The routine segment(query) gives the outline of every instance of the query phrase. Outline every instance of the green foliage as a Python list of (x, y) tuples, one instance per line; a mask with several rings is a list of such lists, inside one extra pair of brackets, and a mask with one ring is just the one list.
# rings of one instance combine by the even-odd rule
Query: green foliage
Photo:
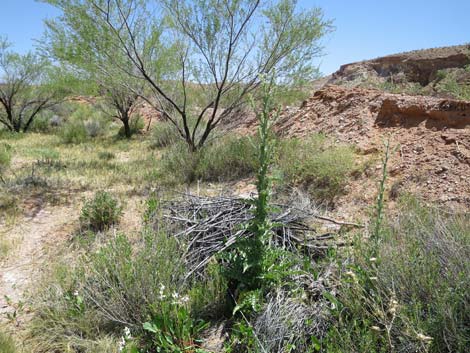
[(0, 124), (7, 129), (13, 132), (24, 132), (28, 131), (40, 112), (52, 107), (63, 92), (56, 88), (53, 82), (56, 77), (54, 69), (46, 59), (35, 53), (30, 52), (22, 55), (9, 50), (10, 45), (5, 38), (0, 37), (0, 80), (2, 83), (0, 86)]
[(0, 332), (0, 352), (3, 353), (15, 353), (17, 352), (16, 347), (12, 339), (4, 333)]
[(375, 241), (379, 241), (382, 223), (384, 215), (384, 208), (385, 202), (384, 198), (385, 192), (385, 184), (388, 176), (387, 171), (389, 160), (391, 156), (395, 151), (390, 151), (390, 138), (385, 144), (385, 152), (384, 156), (382, 160), (382, 177), (380, 181), (379, 186), (378, 194), (376, 204), (375, 222), (374, 227), (372, 233), (372, 237)]
[[(320, 39), (332, 29), (331, 21), (325, 20), (321, 9), (315, 8), (310, 10), (300, 9), (296, 0), (280, 0), (265, 4), (259, 1), (233, 0), (221, 3), (208, 0), (160, 1), (156, 3), (144, 0), (134, 1), (126, 0), (112, 3), (107, 6), (90, 1), (72, 0), (68, 1), (42, 0), (60, 9), (62, 14), (58, 19), (47, 21), (47, 31), (42, 44), (54, 56), (93, 75), (102, 72), (101, 68), (105, 66), (107, 75), (105, 82), (120, 82), (127, 86), (135, 86), (135, 81), (147, 84), (141, 91), (147, 101), (158, 101), (164, 109), (181, 128), (181, 133), (190, 150), (194, 152), (204, 146), (220, 120), (228, 118), (235, 108), (246, 102), (248, 97), (259, 85), (261, 75), (276, 72), (279, 83), (287, 86), (300, 81), (309, 81), (318, 73), (313, 61), (321, 52)], [(194, 128), (190, 128), (190, 116), (195, 116), (198, 121)]]
[(118, 223), (122, 214), (122, 207), (117, 199), (114, 198), (110, 193), (103, 191), (98, 191), (92, 199), (86, 200), (82, 208), (80, 216), (80, 223), (82, 227), (96, 231), (102, 231), (108, 229), (109, 227)]
[(306, 139), (299, 139), (295, 138), (287, 140), (281, 141), (277, 158), (277, 165), (280, 170), (284, 184), (305, 187), (313, 197), (317, 200), (328, 204), (333, 202), (337, 196), (341, 195), (348, 180), (348, 178), (355, 169), (354, 160), (354, 152), (352, 148), (348, 146), (332, 146), (328, 144), (325, 135), (313, 135)]
[[(247, 304), (251, 311), (256, 311), (262, 289), (266, 284), (264, 276), (272, 269), (266, 266), (267, 253), (272, 233), (273, 226), (269, 218), (270, 207), (269, 203), (271, 194), (271, 178), (269, 174), (274, 155), (275, 144), (272, 135), (271, 129), (273, 120), (277, 117), (277, 113), (272, 116), (275, 107), (273, 97), (273, 80), (264, 82), (262, 86), (263, 94), (262, 103), (257, 114), (259, 125), (258, 132), (259, 138), (256, 155), (258, 166), (256, 183), (258, 195), (252, 202), (254, 206), (254, 218), (246, 225), (250, 236), (238, 239), (227, 255), (228, 264), (225, 274), (234, 290), (241, 291), (240, 297), (235, 299), (236, 306), (235, 311), (246, 309)], [(240, 302), (236, 303), (238, 298)]]
[[(175, 239), (164, 234), (145, 230), (141, 236), (131, 241), (124, 235), (118, 235), (81, 257), (76, 264), (69, 264), (59, 267), (45, 284), (43, 289), (35, 296), (34, 305), (35, 314), (30, 327), (30, 336), (36, 347), (38, 352), (73, 352), (77, 353), (86, 351), (103, 352), (97, 348), (109, 341), (114, 342), (109, 352), (116, 352), (120, 338), (126, 326), (135, 339), (128, 339), (128, 348), (134, 345), (139, 347), (156, 349), (154, 343), (157, 337), (144, 329), (143, 324), (148, 322), (155, 324), (160, 319), (178, 326), (171, 326), (176, 330), (187, 330), (179, 327), (179, 323), (194, 323), (193, 330), (200, 328), (199, 323), (188, 316), (182, 317), (192, 310), (191, 298), (186, 302), (187, 290), (183, 282), (185, 271), (181, 260), (182, 250)], [(184, 311), (179, 312), (174, 301), (185, 302)], [(169, 331), (165, 331), (165, 337), (172, 337), (175, 342), (179, 342), (177, 335), (180, 331), (171, 336)]]
[(67, 121), (63, 124), (59, 130), (59, 134), (64, 144), (78, 144), (86, 142), (91, 138), (95, 138), (104, 135), (107, 127), (107, 123), (102, 113), (96, 110), (93, 106), (85, 105), (79, 105), (75, 110)]
[(217, 140), (196, 152), (191, 152), (184, 143), (179, 143), (172, 146), (162, 156), (160, 172), (163, 179), (171, 183), (191, 183), (197, 180), (206, 181), (218, 181), (216, 182), (235, 180), (252, 175), (256, 171), (258, 164), (256, 157), (256, 150), (250, 138), (246, 137), (242, 137), (228, 136)]
[(32, 132), (43, 133), (48, 133), (52, 131), (53, 127), (51, 126), (51, 122), (52, 118), (54, 115), (52, 111), (43, 111), (34, 119), (29, 130)]
[(256, 353), (262, 353), (259, 342), (257, 339), (256, 334), (252, 326), (248, 322), (244, 321), (237, 321), (232, 329), (231, 336), (231, 344), (230, 342), (231, 347), (234, 347), (233, 351), (239, 353), (245, 352)]
[(116, 157), (114, 153), (109, 151), (102, 151), (98, 153), (98, 158), (101, 160), (105, 161), (109, 161), (116, 158), (114, 157)]
[(181, 136), (179, 136), (178, 132), (174, 126), (174, 125), (169, 122), (162, 121), (157, 123), (152, 129), (151, 146), (153, 148), (160, 148), (169, 147), (175, 144), (181, 140)]
[(328, 352), (358, 351), (385, 352), (393, 351), (438, 352), (466, 352), (470, 338), (470, 314), (469, 282), (465, 279), (470, 276), (470, 267), (467, 260), (470, 255), (470, 218), (466, 215), (453, 215), (443, 214), (436, 209), (424, 207), (414, 200), (403, 203), (399, 219), (383, 227), (379, 244), (358, 239), (353, 254), (353, 261), (342, 275), (342, 282), (336, 314), (338, 320), (331, 329), (327, 342)]
[(91, 138), (95, 138), (103, 135), (104, 133), (103, 123), (99, 120), (88, 120), (84, 122), (84, 126), (87, 136)]
[(83, 122), (77, 121), (70, 121), (65, 123), (61, 129), (60, 128), (59, 134), (61, 138), (63, 143), (68, 144), (78, 144), (86, 142), (88, 140), (88, 136), (87, 131)]
[(213, 262), (207, 267), (204, 274), (204, 279), (193, 282), (189, 292), (189, 296), (191, 299), (191, 311), (192, 317), (202, 319), (206, 321), (216, 321), (223, 317), (229, 317), (232, 313), (232, 309), (227, 301), (227, 281), (224, 275), (220, 264)]
[(12, 156), (12, 149), (10, 145), (6, 144), (0, 144), (0, 181), (3, 180), (3, 176), (6, 171), (10, 165)]
[(468, 74), (468, 65), (465, 69), (461, 70), (447, 71), (449, 70), (441, 70), (437, 72), (436, 79), (435, 87), (437, 92), (446, 94), (458, 99), (466, 100), (470, 100), (470, 86), (468, 83), (459, 81), (459, 76), (462, 75)]
[(194, 339), (206, 325), (202, 320), (194, 320), (191, 316), (189, 301), (190, 297), (181, 297), (177, 292), (171, 293), (165, 292), (165, 288), (162, 288), (161, 293), (162, 298), (168, 297), (172, 300), (163, 300), (153, 307), (151, 321), (143, 323), (143, 327), (150, 337), (148, 350), (151, 347), (158, 352), (192, 352), (196, 347), (197, 343)]
[(80, 289), (87, 267), (87, 262), (81, 258), (78, 264), (70, 263), (51, 264), (48, 276), (43, 278), (41, 282), (42, 286), (36, 292), (33, 302), (34, 308), (34, 315), (28, 325), (28, 341), (37, 353), (56, 352), (64, 352), (77, 353), (82, 352), (105, 353), (115, 353), (118, 346), (118, 339), (111, 336), (112, 332), (108, 322), (101, 317), (94, 309), (94, 307), (85, 302), (84, 292)]
[(470, 85), (467, 85), (459, 83), (452, 77), (448, 77), (441, 85), (440, 91), (443, 92), (451, 94), (453, 96), (458, 99), (466, 100), (470, 100)]

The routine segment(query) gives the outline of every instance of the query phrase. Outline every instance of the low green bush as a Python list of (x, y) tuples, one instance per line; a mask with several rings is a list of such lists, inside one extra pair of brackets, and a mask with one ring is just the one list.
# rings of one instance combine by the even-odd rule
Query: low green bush
[(42, 111), (33, 121), (29, 130), (29, 131), (33, 132), (42, 133), (48, 133), (52, 131), (53, 127), (51, 124), (51, 121), (54, 115), (52, 111), (46, 110), (48, 111)]
[(171, 123), (162, 121), (157, 123), (152, 129), (151, 138), (151, 148), (157, 149), (171, 146), (177, 143), (182, 139), (177, 130), (175, 126)]
[[(442, 93), (453, 97), (457, 99), (470, 100), (470, 85), (463, 82), (458, 82), (459, 74), (461, 73), (457, 72), (444, 70), (440, 70), (437, 74), (435, 88), (438, 93)], [(466, 67), (464, 71), (468, 72), (468, 67)]]
[(59, 135), (64, 143), (69, 144), (79, 144), (85, 142), (89, 139), (99, 137), (105, 135), (108, 126), (108, 122), (105, 118), (103, 113), (93, 106), (87, 105), (79, 105), (66, 121), (59, 129)]
[(0, 144), (0, 181), (2, 180), (3, 176), (7, 169), (10, 165), (12, 156), (12, 149), (10, 145), (6, 144)]
[(92, 199), (86, 200), (82, 208), (80, 216), (80, 223), (82, 227), (96, 231), (102, 231), (118, 223), (122, 214), (122, 207), (117, 199), (113, 197), (110, 193), (103, 191), (98, 191)]
[(379, 242), (358, 239), (352, 254), (352, 261), (342, 273), (338, 300), (335, 311), (337, 320), (332, 327), (326, 345), (328, 352), (343, 352), (347, 351), (360, 352), (467, 352), (470, 339), (470, 277), (470, 218), (468, 214), (458, 215), (445, 214), (436, 209), (422, 206), (415, 200), (407, 200), (404, 204), (398, 219), (381, 228)]
[(97, 119), (95, 119), (85, 120), (84, 125), (85, 129), (88, 137), (93, 138), (99, 137), (104, 135), (105, 131), (103, 122)]
[(63, 143), (68, 144), (78, 144), (86, 142), (88, 140), (88, 136), (86, 128), (83, 122), (77, 121), (67, 121), (62, 127), (59, 131), (59, 135)]
[(174, 145), (163, 154), (159, 176), (165, 181), (172, 183), (191, 183), (198, 180), (212, 182), (216, 182), (236, 180), (253, 175), (257, 169), (258, 163), (256, 157), (256, 148), (249, 137), (243, 137), (227, 136), (216, 141), (204, 147), (196, 152), (190, 152), (185, 143), (179, 143)]
[(15, 344), (11, 338), (5, 334), (1, 332), (0, 333), (0, 352), (3, 353), (13, 353), (17, 352), (15, 345)]
[(280, 171), (283, 185), (294, 186), (301, 186), (308, 190), (312, 197), (318, 201), (326, 203), (332, 203), (336, 197), (343, 193), (344, 189), (349, 177), (355, 169), (354, 158), (354, 152), (351, 147), (343, 145), (330, 145), (324, 135), (313, 135), (306, 139), (299, 139), (295, 138), (281, 141), (278, 150), (276, 164)]
[[(186, 270), (182, 259), (184, 248), (176, 239), (162, 232), (155, 232), (146, 227), (140, 237), (134, 237), (131, 242), (125, 235), (118, 235), (80, 258), (78, 264), (59, 267), (40, 292), (35, 296), (34, 313), (29, 332), (30, 339), (37, 348), (36, 352), (117, 352), (119, 345), (123, 351), (135, 352), (130, 347), (138, 348), (142, 352), (182, 352), (194, 346), (200, 330), (205, 327), (204, 322), (193, 315), (211, 310), (205, 306), (208, 302), (212, 303), (222, 295), (212, 281), (197, 282), (191, 291), (191, 281), (185, 281)], [(200, 288), (211, 288), (215, 288), (204, 293), (205, 299), (201, 299)], [(107, 342), (109, 343), (109, 350), (97, 348)]]

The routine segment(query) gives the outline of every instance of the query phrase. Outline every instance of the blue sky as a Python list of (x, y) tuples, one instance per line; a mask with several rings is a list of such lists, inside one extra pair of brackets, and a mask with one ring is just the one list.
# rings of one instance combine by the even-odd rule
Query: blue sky
[[(299, 0), (301, 6), (305, 8), (316, 6), (323, 8), (327, 18), (335, 19), (336, 31), (324, 40), (325, 52), (326, 56), (321, 59), (321, 72), (330, 73), (338, 69), (342, 64), (410, 50), (441, 46), (470, 43), (470, 0), (305, 0)], [(23, 53), (33, 47), (33, 38), (39, 38), (43, 30), (43, 18), (56, 16), (57, 11), (48, 5), (31, 0), (1, 0), (0, 25), (0, 35), (7, 35), (10, 41), (15, 44), (15, 49)]]

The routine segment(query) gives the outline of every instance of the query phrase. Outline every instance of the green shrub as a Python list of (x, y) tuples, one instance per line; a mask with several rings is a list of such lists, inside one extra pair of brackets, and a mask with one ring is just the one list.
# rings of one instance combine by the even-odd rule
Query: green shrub
[(4, 333), (0, 332), (0, 352), (3, 353), (13, 353), (17, 352), (15, 345), (12, 339)]
[(5, 172), (10, 165), (12, 156), (11, 150), (11, 146), (7, 144), (0, 144), (0, 182), (2, 179), (2, 177)]
[(249, 137), (242, 137), (228, 136), (212, 143), (208, 145), (196, 152), (190, 152), (185, 143), (179, 143), (172, 146), (169, 150), (165, 152), (162, 158), (160, 173), (162, 178), (169, 182), (191, 183), (197, 180), (217, 182), (236, 180), (253, 175), (257, 168), (258, 163), (256, 157), (256, 148)]
[(159, 122), (152, 128), (151, 147), (157, 149), (171, 146), (175, 144), (182, 139), (178, 132), (176, 128), (172, 123), (168, 122)]
[(331, 330), (328, 342), (328, 352), (342, 352), (346, 351), (365, 352), (467, 352), (470, 339), (470, 264), (468, 260), (470, 253), (470, 218), (468, 214), (458, 215), (443, 214), (436, 209), (423, 207), (414, 200), (407, 200), (398, 219), (387, 226), (382, 228), (380, 242), (365, 242), (363, 238), (358, 240), (353, 253), (353, 261), (343, 273), (337, 310), (337, 321)]
[(201, 320), (196, 320), (191, 316), (190, 299), (188, 296), (182, 297), (176, 292), (173, 293), (167, 292), (162, 287), (161, 296), (172, 297), (171, 301), (165, 300), (161, 300), (154, 308), (149, 321), (144, 323), (143, 327), (148, 337), (142, 351), (148, 351), (153, 348), (165, 352), (182, 352), (197, 349), (195, 338), (207, 325)]
[(253, 175), (258, 168), (257, 151), (256, 146), (249, 137), (245, 137), (227, 136), (215, 142), (206, 148), (201, 150), (202, 157), (199, 161), (197, 169), (198, 179), (205, 181), (227, 181), (236, 180)]
[(95, 251), (88, 253), (75, 267), (69, 266), (57, 272), (52, 279), (36, 297), (34, 308), (35, 315), (30, 326), (31, 339), (39, 347), (38, 352), (72, 352), (97, 351), (97, 344), (107, 338), (115, 343), (116, 350), (121, 336), (125, 336), (127, 342), (142, 347), (142, 351), (158, 351), (159, 345), (164, 343), (166, 347), (181, 347), (194, 341), (194, 337), (203, 326), (202, 321), (192, 318), (193, 304), (184, 280), (185, 270), (182, 260), (183, 250), (176, 239), (165, 234), (148, 231), (142, 232), (142, 237), (131, 241), (125, 235), (118, 235)]
[(76, 109), (62, 126), (59, 131), (59, 134), (65, 144), (77, 144), (85, 142), (90, 138), (94, 138), (105, 135), (108, 123), (102, 112), (97, 110), (95, 107), (88, 105), (79, 105)]
[(88, 136), (87, 131), (83, 122), (77, 121), (69, 121), (63, 125), (59, 132), (60, 136), (64, 144), (78, 144), (86, 142), (88, 140)]
[(281, 173), (284, 185), (302, 186), (307, 189), (316, 200), (327, 203), (332, 203), (336, 197), (344, 192), (344, 188), (348, 180), (348, 178), (354, 170), (354, 152), (352, 148), (348, 146), (332, 146), (328, 144), (325, 136), (321, 135), (314, 135), (307, 139), (298, 139), (296, 138), (282, 141), (278, 150), (277, 165)]
[(84, 125), (85, 129), (88, 137), (94, 138), (105, 135), (104, 125), (102, 121), (95, 119), (85, 120)]
[[(455, 72), (451, 71), (447, 72), (444, 69), (438, 72), (436, 87), (437, 92), (446, 94), (458, 99), (466, 100), (470, 100), (470, 85), (463, 82), (458, 81), (459, 76), (459, 72)], [(467, 69), (464, 70), (467, 71)]]
[(52, 130), (51, 121), (53, 114), (51, 111), (42, 111), (33, 121), (29, 130), (32, 132), (43, 133), (47, 133), (51, 131)]
[(100, 191), (95, 194), (94, 198), (87, 200), (81, 210), (80, 221), (82, 227), (96, 231), (101, 231), (105, 230), (111, 226), (117, 224), (122, 214), (122, 207), (117, 199), (116, 199), (109, 193), (104, 191)]
[(83, 292), (79, 290), (84, 277), (84, 272), (87, 268), (85, 259), (77, 264), (71, 262), (50, 265), (48, 274), (42, 278), (42, 286), (38, 288), (33, 299), (34, 315), (28, 324), (28, 346), (34, 347), (34, 353), (63, 352), (77, 353), (82, 352), (105, 353), (116, 353), (119, 337), (113, 337), (109, 334), (110, 329), (106, 327), (107, 322), (90, 306), (85, 304)]

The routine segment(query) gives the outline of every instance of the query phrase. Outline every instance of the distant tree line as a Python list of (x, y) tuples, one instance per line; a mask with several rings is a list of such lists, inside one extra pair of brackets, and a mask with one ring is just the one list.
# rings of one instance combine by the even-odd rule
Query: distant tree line
[(256, 0), (40, 0), (61, 9), (60, 17), (46, 21), (46, 31), (40, 42), (41, 56), (34, 54), (21, 55), (10, 52), (4, 39), (0, 46), (0, 122), (12, 131), (26, 131), (39, 112), (55, 104), (73, 84), (64, 88), (52, 83), (50, 74), (54, 69), (49, 60), (55, 62), (55, 69), (88, 84), (80, 85), (80, 93), (99, 92), (109, 115), (122, 121), (126, 136), (130, 137), (129, 121), (132, 109), (138, 101), (145, 101), (172, 124), (192, 152), (204, 146), (212, 132), (221, 122), (232, 117), (235, 110), (246, 104), (248, 97), (257, 97), (262, 78), (275, 74), (277, 86), (289, 87), (313, 79), (318, 72), (313, 60), (322, 53), (320, 39), (333, 29), (331, 21), (325, 20), (321, 9), (300, 10), (296, 0), (261, 1)]

